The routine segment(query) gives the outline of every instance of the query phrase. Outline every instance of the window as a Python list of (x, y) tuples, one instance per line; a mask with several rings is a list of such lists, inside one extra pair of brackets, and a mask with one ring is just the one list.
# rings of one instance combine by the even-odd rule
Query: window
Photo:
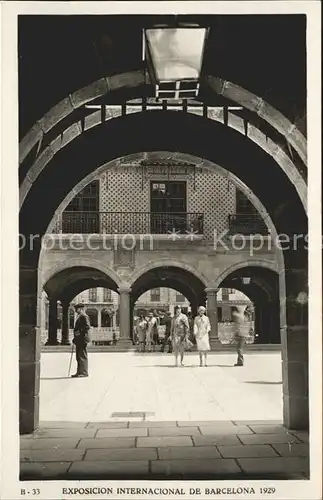
[(155, 288), (157, 289), (152, 289), (150, 292), (150, 298), (152, 302), (159, 302), (160, 300), (160, 288)]
[(223, 307), (217, 307), (217, 316), (218, 322), (222, 322), (223, 321), (222, 308)]
[(177, 303), (181, 303), (185, 302), (186, 298), (185, 297), (182, 293), (178, 292), (176, 292), (176, 301)]
[(103, 302), (110, 302), (112, 299), (111, 290), (109, 289), (104, 288), (103, 293)]
[(229, 289), (225, 288), (222, 288), (222, 301), (226, 301), (229, 300)]
[(89, 289), (89, 301), (92, 302), (97, 302), (97, 288), (91, 288), (93, 289)]

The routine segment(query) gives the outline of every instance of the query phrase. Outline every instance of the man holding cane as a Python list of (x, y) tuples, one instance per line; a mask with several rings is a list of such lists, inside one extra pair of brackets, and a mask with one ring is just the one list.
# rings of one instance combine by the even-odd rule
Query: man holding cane
[(72, 376), (73, 378), (84, 377), (88, 377), (88, 366), (87, 345), (90, 340), (89, 335), (91, 324), (88, 316), (84, 310), (84, 304), (78, 304), (75, 306), (75, 310), (78, 316), (74, 328), (74, 333), (73, 344), (75, 344), (76, 352), (77, 368), (77, 372)]

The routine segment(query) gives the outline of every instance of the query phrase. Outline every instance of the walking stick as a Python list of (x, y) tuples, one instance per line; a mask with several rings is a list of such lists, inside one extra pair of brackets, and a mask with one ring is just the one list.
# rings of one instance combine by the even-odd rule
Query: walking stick
[(73, 342), (72, 347), (71, 353), (69, 366), (68, 373), (68, 377), (70, 376), (70, 372), (71, 368), (72, 360), (74, 349), (74, 344)]

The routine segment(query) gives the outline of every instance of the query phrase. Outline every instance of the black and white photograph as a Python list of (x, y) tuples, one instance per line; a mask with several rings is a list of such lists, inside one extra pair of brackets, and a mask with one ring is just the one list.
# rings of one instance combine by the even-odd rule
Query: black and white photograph
[(319, 499), (321, 494), (321, 370), (322, 336), (321, 301), (320, 97), (314, 85), (321, 81), (311, 66), (320, 67), (319, 3), (318, 2), (90, 2), (4, 2), (2, 21), (4, 40), (13, 39), (10, 55), (2, 45), (2, 66), (5, 88), (13, 93), (13, 101), (2, 92), (2, 119), (4, 154), (1, 176), (11, 169), (11, 183), (2, 180), (3, 273), (2, 292), (2, 385), (4, 389), (3, 418), (2, 441), (4, 499), (134, 498), (228, 498)]

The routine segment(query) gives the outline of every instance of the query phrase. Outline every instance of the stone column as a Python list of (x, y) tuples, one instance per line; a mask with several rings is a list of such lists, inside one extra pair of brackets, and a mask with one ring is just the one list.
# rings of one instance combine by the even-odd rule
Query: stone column
[[(307, 284), (307, 272), (303, 269), (288, 269), (280, 275), (281, 307), (281, 332), (282, 354), (283, 390), (284, 414), (284, 424), (288, 429), (307, 430), (309, 426), (308, 378), (308, 323)], [(286, 300), (283, 296), (286, 289)], [(284, 284), (286, 287), (284, 291)]]
[(211, 326), (211, 330), (210, 341), (211, 345), (219, 345), (218, 328), (217, 304), (217, 295), (218, 289), (210, 288), (206, 288), (205, 291), (206, 291), (207, 309), (207, 313), (209, 317)]
[(101, 317), (102, 309), (100, 308), (98, 308), (98, 329), (101, 328), (102, 324), (102, 315)]
[(130, 301), (131, 287), (120, 287), (118, 290), (120, 297), (119, 306), (120, 338), (118, 342), (120, 345), (120, 347), (127, 348), (131, 347), (132, 343), (131, 338), (131, 330), (130, 332), (131, 325), (130, 314), (131, 310), (130, 305)]
[(19, 294), (19, 387), (20, 433), (23, 434), (31, 433), (38, 428), (39, 422), (39, 398), (40, 376), (40, 330), (38, 322), (37, 308), (41, 307), (41, 293), (38, 297), (37, 292), (38, 271), (36, 267), (26, 266), (20, 264)]
[(59, 343), (57, 337), (57, 298), (51, 298), (53, 297), (49, 298), (49, 308), (48, 329), (48, 339), (46, 343), (46, 345), (59, 345)]
[(69, 334), (69, 306), (70, 306), (69, 302), (61, 302), (62, 306), (62, 330), (61, 345), (70, 345)]

